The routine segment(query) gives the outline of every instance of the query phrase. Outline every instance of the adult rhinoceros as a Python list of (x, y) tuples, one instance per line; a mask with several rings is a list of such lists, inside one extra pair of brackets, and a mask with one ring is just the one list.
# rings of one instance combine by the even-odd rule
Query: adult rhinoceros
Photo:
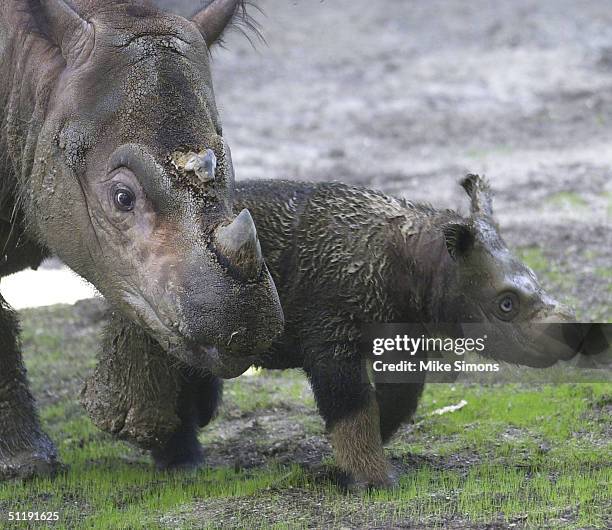
[[(0, 6), (0, 249), (0, 277), (27, 267), (37, 267), (46, 256), (55, 255), (91, 283), (107, 298), (117, 315), (136, 323), (170, 354), (193, 369), (227, 377), (240, 374), (247, 368), (234, 353), (264, 349), (282, 329), (282, 314), (274, 285), (264, 264), (253, 221), (247, 210), (232, 216), (233, 168), (216, 109), (209, 64), (209, 49), (243, 5), (238, 0), (213, 0), (191, 20), (162, 12), (147, 2), (114, 0), (3, 0)], [(52, 472), (57, 466), (54, 446), (40, 428), (19, 350), (17, 319), (0, 296), (0, 478)]]

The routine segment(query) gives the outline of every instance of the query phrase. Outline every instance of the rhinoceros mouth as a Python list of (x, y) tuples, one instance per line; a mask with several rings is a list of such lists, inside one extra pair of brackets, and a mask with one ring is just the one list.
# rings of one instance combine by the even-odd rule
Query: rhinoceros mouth
[(582, 341), (568, 341), (563, 328), (574, 325), (573, 323), (551, 322), (519, 322), (493, 326), (500, 332), (496, 335), (489, 327), (486, 331), (483, 327), (481, 334), (487, 333), (489, 337), (487, 341), (488, 346), (486, 356), (492, 358), (512, 364), (522, 365), (534, 368), (545, 368), (553, 366), (559, 361), (567, 361), (574, 357), (580, 349)]
[[(252, 359), (245, 357), (237, 357), (225, 354), (222, 350), (214, 346), (210, 346), (194, 343), (187, 343), (186, 351), (182, 354), (177, 356), (182, 357), (186, 354), (188, 358), (186, 359), (189, 365), (197, 367), (216, 376), (226, 379), (238, 377), (248, 370), (253, 363)], [(193, 361), (188, 360), (191, 357)]]
[(144, 328), (150, 330), (154, 336), (162, 346), (166, 346), (165, 341), (159, 339), (160, 333), (164, 335), (177, 335), (176, 331), (173, 331), (171, 327), (165, 323), (160, 315), (155, 309), (153, 305), (145, 296), (131, 292), (125, 292), (124, 299), (135, 315), (137, 319)]
[(239, 376), (249, 368), (253, 361), (246, 357), (236, 357), (214, 345), (196, 342), (182, 335), (179, 331), (166, 324), (152, 303), (144, 296), (138, 296), (132, 293), (126, 293), (126, 301), (135, 313), (142, 326), (149, 331), (152, 337), (171, 355), (194, 369), (204, 371), (223, 378), (231, 378)]

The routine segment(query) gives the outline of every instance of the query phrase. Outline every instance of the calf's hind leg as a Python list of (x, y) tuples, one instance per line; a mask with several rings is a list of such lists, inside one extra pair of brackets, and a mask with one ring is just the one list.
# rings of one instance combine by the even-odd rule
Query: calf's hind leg
[(16, 317), (0, 295), (0, 480), (12, 478), (28, 478), (33, 476), (53, 474), (59, 466), (54, 445), (41, 428), (34, 404), (34, 400), (29, 390), (25, 369), (19, 349), (18, 336), (18, 323)]
[(384, 454), (380, 428), (379, 408), (374, 392), (368, 383), (362, 383), (358, 360), (319, 359), (306, 367), (319, 410), (324, 419), (331, 438), (336, 463), (349, 480), (349, 487), (357, 488), (378, 487), (389, 487), (395, 485), (395, 478), (391, 467)]
[(380, 430), (383, 443), (387, 442), (397, 430), (401, 424), (409, 420), (416, 410), (421, 395), (423, 390), (424, 384), (415, 382), (416, 383), (376, 383), (376, 398), (380, 413)]

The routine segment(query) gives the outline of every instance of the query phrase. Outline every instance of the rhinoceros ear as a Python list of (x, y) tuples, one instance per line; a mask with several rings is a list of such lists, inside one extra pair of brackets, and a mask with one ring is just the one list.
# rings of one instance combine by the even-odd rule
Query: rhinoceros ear
[(78, 55), (83, 48), (89, 36), (92, 32), (91, 25), (85, 20), (71, 7), (64, 0), (41, 0), (41, 6), (46, 18), (48, 25), (48, 31), (49, 35), (60, 49), (67, 63), (71, 63)]
[(493, 212), (492, 207), (492, 194), (489, 183), (485, 178), (475, 174), (468, 174), (460, 183), (471, 200), (471, 211), (474, 216), (486, 216), (491, 217)]
[(206, 42), (209, 47), (219, 40), (224, 31), (233, 20), (235, 16), (239, 15), (248, 23), (244, 0), (209, 0), (208, 4), (200, 11), (192, 17), (192, 21), (197, 25), (204, 37)]
[(465, 257), (470, 252), (474, 245), (475, 239), (475, 235), (472, 227), (464, 223), (448, 223), (442, 228), (445, 240), (446, 247), (451, 257), (456, 260), (461, 257)]

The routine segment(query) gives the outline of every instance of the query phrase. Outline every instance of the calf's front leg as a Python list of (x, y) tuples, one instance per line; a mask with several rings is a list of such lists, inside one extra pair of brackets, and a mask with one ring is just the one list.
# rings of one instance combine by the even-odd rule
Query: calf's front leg
[(396, 482), (393, 470), (384, 453), (380, 427), (380, 419), (378, 405), (374, 391), (368, 383), (361, 380), (360, 364), (358, 359), (339, 359), (330, 354), (328, 359), (318, 355), (306, 367), (318, 408), (326, 423), (330, 436), (336, 463), (347, 479), (349, 488), (358, 489), (373, 487), (392, 487)]
[(204, 464), (204, 454), (198, 438), (198, 431), (214, 418), (221, 400), (222, 390), (222, 380), (210, 374), (192, 373), (188, 370), (181, 369), (181, 389), (178, 397), (177, 410), (180, 423), (164, 445), (152, 451), (152, 455), (157, 467), (161, 469), (181, 468), (185, 469), (196, 468)]

